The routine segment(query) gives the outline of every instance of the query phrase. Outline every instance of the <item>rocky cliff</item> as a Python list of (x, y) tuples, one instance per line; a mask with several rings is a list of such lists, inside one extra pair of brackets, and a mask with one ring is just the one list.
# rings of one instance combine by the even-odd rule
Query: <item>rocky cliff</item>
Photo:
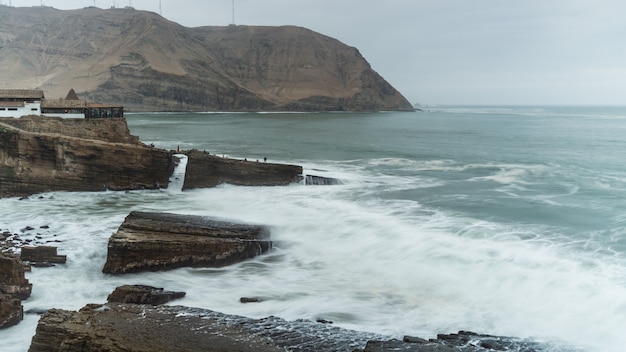
[(53, 118), (26, 117), (19, 119), (0, 119), (0, 197), (20, 196), (49, 191), (98, 191), (105, 190), (154, 189), (167, 186), (173, 167), (171, 153), (167, 151), (148, 147), (131, 136), (124, 119), (64, 120)]
[[(141, 143), (137, 137), (130, 134), (125, 119), (65, 119), (34, 116), (26, 116), (19, 119), (9, 118), (0, 118), (0, 197), (27, 196), (32, 194), (53, 191), (92, 191), (150, 189), (167, 188), (175, 163), (172, 157), (174, 152), (151, 147)], [(243, 161), (213, 156), (199, 151), (187, 151), (189, 158), (183, 189), (212, 187), (222, 183), (255, 186), (284, 185), (302, 180), (302, 166)]]
[(63, 11), (47, 7), (16, 8), (0, 5), (0, 76), (5, 87), (45, 89), (48, 98), (63, 97), (71, 87), (82, 97), (90, 100), (126, 106), (127, 110), (144, 111), (351, 111), (413, 110), (411, 104), (393, 87), (374, 71), (356, 48), (348, 46), (334, 39), (306, 29), (292, 26), (274, 27), (241, 26), (188, 28), (169, 21), (156, 14), (127, 8), (103, 10), (97, 8)]

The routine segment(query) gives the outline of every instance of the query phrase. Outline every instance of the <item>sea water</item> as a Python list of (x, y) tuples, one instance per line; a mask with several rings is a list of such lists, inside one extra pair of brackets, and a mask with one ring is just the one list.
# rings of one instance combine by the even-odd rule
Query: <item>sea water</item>
[[(402, 113), (128, 114), (129, 130), (145, 143), (170, 150), (194, 148), (224, 157), (303, 165), (306, 174), (337, 178), (342, 184), (329, 186), (240, 187), (230, 185), (180, 192), (180, 181), (169, 189), (150, 191), (78, 193), (64, 192), (44, 193), (22, 201), (16, 198), (0, 199), (1, 228), (57, 247), (60, 254), (67, 255), (67, 264), (35, 269), (26, 276), (34, 286), (31, 297), (24, 302), (25, 310), (36, 312), (51, 308), (78, 309), (88, 303), (102, 303), (117, 285), (146, 284), (187, 293), (185, 298), (173, 303), (252, 317), (278, 316), (287, 319), (326, 319), (341, 327), (398, 337), (410, 335), (426, 338), (459, 330), (535, 339), (546, 343), (550, 351), (584, 350), (618, 352), (626, 345), (626, 185), (626, 107), (430, 107), (422, 112)], [(271, 253), (225, 268), (183, 268), (171, 271), (113, 276), (102, 274), (108, 239), (132, 210), (201, 215), (269, 226), (274, 245)], [(0, 331), (0, 351), (27, 351), (39, 317), (29, 312), (18, 326)], [(239, 297), (264, 297), (263, 303), (240, 304)], [(28, 225), (36, 230), (21, 232)]]

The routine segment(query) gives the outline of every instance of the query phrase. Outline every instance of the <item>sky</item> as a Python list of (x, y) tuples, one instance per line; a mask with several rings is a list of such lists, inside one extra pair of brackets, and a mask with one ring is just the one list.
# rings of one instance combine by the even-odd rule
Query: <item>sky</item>
[[(235, 23), (239, 25), (295, 25), (308, 28), (358, 48), (372, 67), (414, 104), (429, 105), (626, 105), (626, 1), (618, 0), (383, 0), (235, 0)], [(232, 0), (0, 0), (0, 3), (15, 6), (50, 6), (60, 9), (72, 9), (95, 5), (102, 8), (132, 6), (137, 9), (159, 12), (165, 17), (187, 27), (230, 24), (233, 19)]]

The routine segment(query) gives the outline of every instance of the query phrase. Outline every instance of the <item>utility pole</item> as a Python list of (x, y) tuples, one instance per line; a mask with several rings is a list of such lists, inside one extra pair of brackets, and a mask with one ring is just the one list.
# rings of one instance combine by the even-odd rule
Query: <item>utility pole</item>
[(235, 0), (232, 0), (232, 25), (235, 25)]

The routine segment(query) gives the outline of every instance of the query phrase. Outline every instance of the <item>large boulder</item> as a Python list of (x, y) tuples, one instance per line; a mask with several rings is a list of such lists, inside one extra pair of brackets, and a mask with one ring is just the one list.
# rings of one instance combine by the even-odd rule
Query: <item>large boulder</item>
[(205, 217), (164, 213), (130, 212), (116, 233), (111, 236), (108, 243), (107, 259), (102, 271), (105, 273), (118, 274), (133, 272), (166, 270), (185, 266), (196, 267), (219, 267), (242, 261), (268, 251), (271, 246), (268, 230), (262, 226), (242, 224), (216, 220)]

